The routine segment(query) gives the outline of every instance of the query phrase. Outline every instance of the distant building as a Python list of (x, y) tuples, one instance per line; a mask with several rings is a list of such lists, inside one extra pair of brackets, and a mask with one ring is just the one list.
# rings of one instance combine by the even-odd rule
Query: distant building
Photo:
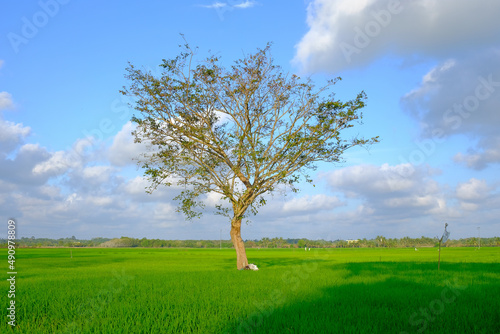
[(360, 242), (359, 241), (359, 239), (351, 240), (350, 241), (349, 239), (345, 241), (349, 244), (348, 245), (356, 243)]

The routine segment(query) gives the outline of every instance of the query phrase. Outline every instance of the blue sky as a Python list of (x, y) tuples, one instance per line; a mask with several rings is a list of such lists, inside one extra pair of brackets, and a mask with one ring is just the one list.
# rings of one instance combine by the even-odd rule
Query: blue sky
[[(498, 174), (500, 158), (500, 23), (497, 18), (500, 8), (497, 0), (415, 0), (207, 1), (109, 1), (43, 0), (21, 2), (3, 1), (0, 17), (0, 211), (2, 219), (17, 218), (18, 236), (91, 238), (100, 236), (175, 239), (206, 239), (229, 238), (229, 221), (207, 210), (202, 219), (187, 223), (175, 210), (174, 189), (164, 188), (151, 195), (145, 194), (146, 181), (132, 159), (143, 149), (132, 141), (131, 109), (119, 91), (127, 83), (124, 77), (127, 61), (155, 72), (162, 59), (176, 56), (183, 41), (180, 33), (205, 56), (210, 51), (221, 55), (227, 64), (272, 42), (275, 61), (285, 70), (323, 83), (326, 78), (343, 77), (335, 89), (341, 99), (350, 99), (363, 89), (369, 97), (363, 125), (355, 130), (366, 137), (379, 135), (382, 142), (370, 148), (347, 151), (345, 165), (321, 165), (315, 177), (316, 188), (304, 185), (302, 193), (270, 197), (267, 206), (242, 229), (243, 239), (274, 237), (341, 239), (354, 238), (439, 236), (448, 221), (452, 238), (475, 236), (499, 236), (500, 226), (500, 184)], [(207, 195), (206, 204), (213, 203), (213, 197)]]

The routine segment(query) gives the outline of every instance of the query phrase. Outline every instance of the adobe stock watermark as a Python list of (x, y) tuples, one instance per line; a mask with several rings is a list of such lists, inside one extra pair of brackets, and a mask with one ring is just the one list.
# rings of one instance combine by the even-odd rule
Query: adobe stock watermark
[(497, 92), (500, 85), (500, 81), (495, 81), (492, 74), (486, 77), (478, 76), (478, 83), (471, 94), (463, 98), (461, 102), (455, 103), (443, 112), (442, 119), (444, 123), (444, 128), (434, 128), (431, 132), (431, 138), (416, 142), (417, 148), (413, 150), (406, 156), (399, 155), (399, 161), (408, 168), (400, 169), (401, 176), (406, 177), (412, 175), (415, 170), (414, 166), (422, 165), (426, 159), (435, 153), (438, 146), (445, 142), (445, 129), (455, 130), (459, 129), (462, 125), (473, 113), (478, 111), (482, 102), (488, 100), (491, 96)]
[[(446, 306), (456, 301), (457, 298), (461, 295), (461, 291), (466, 289), (468, 285), (459, 285), (456, 278), (455, 279), (453, 284), (449, 281), (445, 281), (445, 288), (442, 289), (440, 295), (436, 298), (430, 301), (428, 305), (424, 307), (420, 307), (418, 311), (412, 313), (408, 321), (409, 325), (417, 328), (416, 333), (423, 333), (429, 326), (433, 322), (446, 310)], [(409, 332), (404, 331), (399, 334), (409, 334)]]
[(14, 327), (16, 326), (16, 277), (17, 273), (16, 264), (16, 220), (12, 219), (9, 219), (7, 224), (8, 230), (8, 247), (7, 274), (9, 278), (6, 279), (9, 283), (9, 288), (7, 294), (9, 300), (7, 310), (7, 322), (9, 326)]
[(68, 4), (71, 0), (41, 0), (37, 2), (41, 10), (39, 10), (29, 17), (23, 16), (21, 19), (22, 25), (21, 23), (20, 33), (10, 32), (6, 35), (12, 48), (17, 55), (20, 50), (20, 46), (28, 44), (30, 40), (36, 37), (41, 29), (47, 25), (50, 21), (53, 18), (58, 14), (62, 5)]
[(392, 0), (388, 2), (386, 9), (382, 9), (377, 11), (372, 11), (370, 14), (373, 20), (368, 21), (362, 29), (358, 26), (354, 27), (355, 34), (351, 44), (344, 42), (344, 41), (338, 44), (348, 64), (351, 63), (353, 54), (359, 54), (370, 45), (373, 39), (380, 35), (383, 29), (389, 26), (394, 16), (400, 14), (403, 10), (400, 0)]

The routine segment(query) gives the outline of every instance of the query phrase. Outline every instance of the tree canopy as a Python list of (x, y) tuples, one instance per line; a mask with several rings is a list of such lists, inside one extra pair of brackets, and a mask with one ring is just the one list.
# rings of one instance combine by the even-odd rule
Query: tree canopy
[(335, 98), (332, 88), (341, 78), (336, 78), (317, 88), (310, 79), (303, 79), (296, 75), (283, 72), (280, 66), (275, 65), (271, 53), (271, 44), (243, 57), (227, 69), (219, 57), (214, 54), (195, 64), (196, 53), (187, 43), (176, 58), (161, 61), (162, 74), (158, 76), (129, 64), (126, 75), (131, 84), (121, 92), (135, 98), (135, 109), (140, 113), (131, 119), (138, 125), (134, 133), (136, 142), (149, 143), (151, 148), (138, 159), (151, 183), (150, 192), (160, 185), (170, 186), (175, 183), (185, 188), (176, 198), (179, 202), (179, 211), (184, 213), (188, 219), (201, 216), (196, 207), (204, 208), (202, 194), (217, 193), (228, 205), (217, 205), (218, 212), (231, 218), (231, 237), (237, 253), (237, 266), (239, 270), (248, 264), (241, 235), (241, 220), (250, 213), (256, 214), (259, 207), (266, 204), (266, 196), (284, 187), (297, 192), (300, 181), (313, 182), (309, 172), (316, 170), (317, 162), (340, 163), (344, 152), (351, 147), (372, 144), (378, 141), (378, 137), (368, 139), (360, 138), (342, 139), (341, 133), (363, 119), (360, 110), (365, 106), (366, 95), (362, 91), (354, 99), (343, 102)]

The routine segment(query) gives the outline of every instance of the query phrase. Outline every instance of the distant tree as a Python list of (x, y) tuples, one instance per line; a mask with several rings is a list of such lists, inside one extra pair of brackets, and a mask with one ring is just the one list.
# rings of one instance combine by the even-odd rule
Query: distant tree
[(374, 144), (378, 137), (367, 139), (360, 138), (344, 139), (340, 135), (362, 119), (361, 109), (365, 106), (365, 93), (361, 92), (352, 100), (344, 102), (336, 99), (330, 88), (341, 78), (329, 81), (324, 87), (316, 88), (312, 82), (283, 72), (280, 67), (273, 64), (270, 45), (237, 61), (229, 69), (222, 66), (219, 56), (210, 56), (202, 62), (194, 63), (195, 52), (186, 44), (180, 54), (173, 59), (163, 60), (161, 77), (129, 64), (127, 77), (132, 83), (121, 92), (135, 98), (135, 108), (140, 114), (131, 118), (137, 125), (134, 140), (150, 144), (152, 149), (138, 158), (151, 184), (149, 193), (161, 185), (171, 186), (174, 182), (185, 189), (176, 198), (179, 202), (178, 210), (189, 219), (202, 215), (195, 209), (205, 207), (201, 195), (215, 193), (227, 204), (216, 205), (218, 213), (230, 218), (230, 236), (236, 251), (238, 269), (245, 267), (248, 263), (241, 231), (242, 219), (258, 212), (258, 208), (266, 204), (266, 195), (282, 190), (284, 185), (294, 192), (302, 180), (313, 182), (307, 171), (315, 170), (317, 162), (340, 163), (345, 150), (357, 146)]
[(281, 237), (277, 239), (276, 243), (278, 248), (283, 248), (285, 246), (286, 242), (282, 237)]
[(343, 248), (348, 246), (348, 243), (344, 240), (338, 240), (336, 243), (336, 247), (338, 247)]
[(383, 236), (377, 236), (376, 238), (377, 246), (380, 247), (386, 247), (387, 241), (385, 237)]
[(151, 240), (149, 240), (145, 238), (143, 238), (140, 243), (140, 246), (143, 247), (151, 247)]
[(245, 246), (249, 248), (255, 248), (257, 244), (256, 243), (256, 242), (252, 240), (249, 240), (245, 242)]
[(262, 238), (259, 243), (261, 246), (261, 247), (265, 248), (269, 247), (270, 243), (270, 239), (266, 237), (264, 238)]

